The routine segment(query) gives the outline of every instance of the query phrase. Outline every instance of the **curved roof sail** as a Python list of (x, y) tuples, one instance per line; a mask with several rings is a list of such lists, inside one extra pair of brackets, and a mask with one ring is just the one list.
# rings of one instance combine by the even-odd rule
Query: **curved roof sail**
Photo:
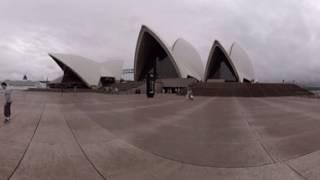
[(101, 67), (101, 76), (104, 77), (113, 77), (118, 80), (122, 79), (121, 78), (123, 65), (124, 65), (124, 61), (119, 59), (113, 59), (102, 63), (100, 63)]
[(68, 81), (72, 81), (81, 82), (87, 86), (87, 87), (91, 87), (98, 86), (100, 82), (101, 77), (112, 77), (116, 79), (120, 79), (123, 63), (124, 62), (119, 60), (115, 61), (109, 61), (101, 63), (96, 62), (86, 58), (80, 56), (68, 54), (48, 54), (61, 68), (64, 72), (64, 76), (62, 81), (66, 81), (66, 78), (68, 78)]
[(194, 47), (188, 42), (185, 40), (181, 38), (180, 38), (175, 41), (175, 42), (172, 48), (172, 52), (176, 62), (178, 65), (181, 71), (182, 77), (185, 78), (191, 77), (198, 80), (202, 80), (204, 68), (201, 59), (201, 57)]
[(240, 82), (239, 81), (239, 76), (236, 67), (233, 63), (232, 59), (229, 56), (227, 52), (224, 48), (219, 41), (216, 40), (213, 45), (209, 54), (205, 72), (204, 81), (206, 81), (209, 79), (222, 79), (226, 81)]
[(237, 43), (233, 43), (230, 50), (230, 57), (232, 60), (234, 64), (237, 69), (239, 76), (240, 82), (249, 81), (247, 82), (252, 82), (256, 81), (253, 65), (251, 60), (247, 53), (246, 54), (245, 50), (240, 47)]
[(160, 78), (181, 78), (181, 72), (178, 66), (175, 61), (173, 56), (167, 45), (149, 28), (147, 26), (143, 25), (141, 28), (137, 43), (135, 55), (134, 69), (135, 71), (134, 75), (134, 79), (138, 81), (144, 79), (146, 74), (152, 69), (155, 64), (157, 68), (157, 73)]

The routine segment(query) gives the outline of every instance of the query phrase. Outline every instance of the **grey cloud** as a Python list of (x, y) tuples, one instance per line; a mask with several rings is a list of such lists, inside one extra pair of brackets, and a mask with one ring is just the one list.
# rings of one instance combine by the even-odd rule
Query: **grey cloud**
[(251, 57), (259, 80), (266, 81), (296, 80), (301, 81), (320, 81), (319, 72), (320, 64), (319, 58), (320, 35), (318, 18), (320, 10), (320, 3), (313, 1), (289, 0), (236, 0), (140, 0), (136, 1), (126, 0), (119, 1), (115, 0), (106, 1), (102, 0), (81, 1), (77, 0), (58, 1), (54, 0), (30, 0), (26, 1), (14, 0), (1, 0), (0, 5), (0, 34), (0, 79), (11, 78), (21, 78), (25, 72), (35, 79), (43, 79), (47, 77), (52, 79), (61, 74), (61, 70), (49, 59), (47, 52), (74, 53), (100, 61), (104, 61), (111, 58), (120, 58), (126, 60), (126, 67), (132, 67), (136, 42), (141, 24), (147, 24), (158, 33), (165, 40), (171, 45), (176, 38), (182, 37), (191, 42), (199, 52), (205, 65), (211, 45), (215, 39), (219, 39), (227, 48), (235, 41), (242, 45)]

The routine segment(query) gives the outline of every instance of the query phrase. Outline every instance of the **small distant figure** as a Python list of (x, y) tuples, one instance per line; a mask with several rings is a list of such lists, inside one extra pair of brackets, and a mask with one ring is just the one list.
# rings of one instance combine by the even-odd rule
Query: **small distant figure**
[(180, 88), (176, 88), (176, 93), (177, 95), (181, 95), (181, 89)]
[(75, 97), (77, 94), (77, 86), (74, 86), (73, 89)]
[(114, 93), (117, 94), (119, 94), (119, 90), (116, 86), (114, 89)]
[(60, 91), (61, 89), (61, 96), (63, 96), (63, 92), (64, 92), (63, 86), (62, 85)]
[(186, 98), (189, 100), (194, 100), (194, 96), (191, 88), (189, 87), (188, 86), (187, 91)]
[(141, 94), (141, 90), (140, 89), (136, 89), (135, 92), (135, 94)]
[(11, 109), (12, 99), (11, 97), (12, 91), (8, 89), (8, 87), (7, 83), (3, 82), (2, 84), (1, 82), (1, 86), (4, 91), (5, 102), (4, 107), (4, 111), (5, 121), (3, 122), (8, 123), (11, 119)]
[(28, 80), (28, 78), (26, 74), (23, 76), (23, 80), (26, 81)]

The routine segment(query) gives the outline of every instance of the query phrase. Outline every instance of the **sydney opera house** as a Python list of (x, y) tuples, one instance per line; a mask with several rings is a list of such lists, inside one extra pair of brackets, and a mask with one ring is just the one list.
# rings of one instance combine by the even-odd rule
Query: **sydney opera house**
[[(294, 85), (285, 86), (282, 84), (262, 84), (257, 82), (252, 62), (247, 53), (237, 43), (233, 43), (230, 49), (225, 49), (219, 41), (214, 41), (207, 60), (205, 68), (197, 50), (187, 41), (181, 38), (177, 39), (172, 45), (169, 45), (147, 26), (143, 25), (138, 36), (135, 53), (133, 70), (135, 86), (128, 86), (132, 88), (143, 88), (145, 79), (148, 73), (154, 72), (159, 91), (169, 89), (171, 93), (182, 88), (191, 87), (201, 95), (219, 95), (224, 94), (227, 96), (237, 95), (246, 96), (260, 96), (274, 94), (283, 95), (294, 90), (298, 95), (304, 92)], [(98, 88), (118, 84), (121, 77), (123, 61), (117, 60), (107, 61), (103, 63), (99, 63), (80, 56), (63, 54), (49, 54), (52, 59), (60, 66), (64, 73), (63, 77), (59, 78), (51, 83), (51, 87), (61, 87)], [(224, 93), (215, 94), (220, 91)]]
[(183, 39), (178, 39), (171, 48), (149, 28), (143, 25), (138, 40), (135, 59), (135, 80), (138, 81), (143, 79), (155, 63), (159, 79), (177, 78), (179, 79), (188, 78), (192, 78), (199, 81), (218, 80), (229, 82), (254, 82), (255, 78), (252, 63), (245, 51), (238, 45), (234, 43), (231, 48), (229, 54), (218, 41), (215, 41), (210, 52), (206, 68), (204, 69), (200, 56), (194, 47), (190, 43)]

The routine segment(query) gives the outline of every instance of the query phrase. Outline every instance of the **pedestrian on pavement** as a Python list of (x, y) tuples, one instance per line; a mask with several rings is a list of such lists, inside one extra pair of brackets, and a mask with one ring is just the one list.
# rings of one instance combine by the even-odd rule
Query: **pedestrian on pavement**
[(7, 83), (3, 82), (2, 84), (1, 82), (1, 86), (4, 91), (5, 102), (4, 107), (4, 111), (5, 121), (3, 122), (8, 123), (11, 119), (11, 109), (12, 99), (11, 94), (12, 96), (12, 90), (9, 89)]
[(189, 100), (194, 100), (194, 97), (193, 92), (191, 87), (187, 87), (187, 93), (186, 98)]

